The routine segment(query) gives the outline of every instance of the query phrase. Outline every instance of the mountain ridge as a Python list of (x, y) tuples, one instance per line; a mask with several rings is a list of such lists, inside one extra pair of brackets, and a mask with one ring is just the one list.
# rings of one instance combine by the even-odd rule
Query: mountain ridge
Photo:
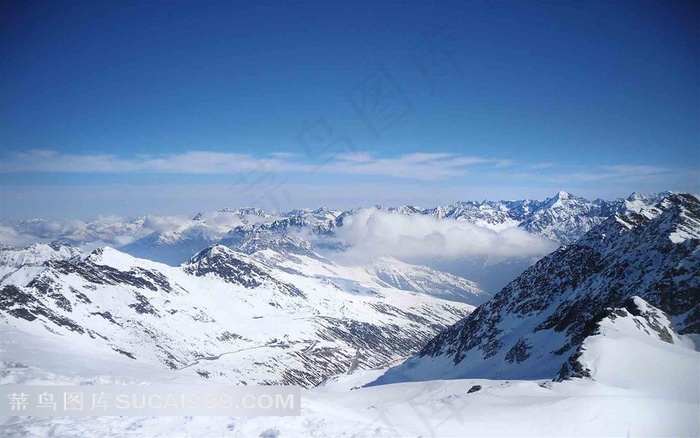
[[(134, 219), (102, 218), (92, 221), (51, 221), (36, 219), (8, 223), (0, 236), (5, 244), (18, 237), (10, 235), (9, 230), (18, 235), (37, 241), (63, 240), (74, 245), (108, 244), (137, 252), (140, 246), (149, 247), (176, 243), (180, 238), (185, 242), (195, 240), (198, 233), (188, 234), (190, 228), (198, 229), (204, 245), (208, 246), (225, 237), (226, 233), (238, 227), (243, 231), (259, 227), (271, 231), (279, 231), (283, 229), (306, 229), (315, 234), (330, 234), (336, 228), (342, 226), (344, 216), (355, 214), (359, 209), (335, 210), (323, 207), (316, 209), (298, 209), (275, 215), (254, 207), (226, 208), (211, 212), (199, 212), (191, 218), (143, 216)], [(425, 208), (414, 206), (388, 207), (376, 206), (387, 211), (408, 215), (417, 214), (429, 215), (439, 219), (465, 220), (480, 226), (497, 230), (516, 226), (545, 237), (557, 239), (564, 244), (569, 243), (615, 212), (655, 202), (669, 192), (647, 195), (632, 194), (628, 197), (607, 201), (599, 199), (589, 201), (563, 191), (545, 200), (460, 201), (444, 206)], [(572, 204), (568, 211), (547, 215), (544, 211), (555, 207), (557, 202)], [(588, 218), (578, 222), (566, 223), (573, 215)], [(180, 260), (188, 259), (195, 251)], [(558, 224), (563, 230), (555, 229)]]
[(572, 245), (562, 247), (540, 260), (467, 317), (441, 333), (427, 344), (418, 354), (399, 366), (388, 371), (377, 383), (438, 378), (462, 378), (466, 377), (518, 379), (553, 378), (589, 333), (587, 327), (605, 308), (622, 308), (627, 298), (639, 296), (668, 314), (679, 333), (700, 333), (700, 200), (693, 195), (675, 194), (664, 197), (654, 208), (641, 213), (617, 213), (593, 229)]

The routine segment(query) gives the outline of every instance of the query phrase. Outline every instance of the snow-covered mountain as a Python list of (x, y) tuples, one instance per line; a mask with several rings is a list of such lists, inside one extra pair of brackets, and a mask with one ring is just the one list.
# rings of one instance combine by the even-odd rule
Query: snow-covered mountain
[[(147, 216), (134, 219), (105, 217), (92, 221), (78, 221), (74, 220), (54, 221), (35, 219), (0, 225), (0, 243), (15, 245), (19, 242), (44, 242), (59, 240), (78, 246), (109, 244), (137, 257), (143, 257), (173, 265), (183, 262), (199, 251), (218, 242), (233, 247), (249, 237), (263, 233), (276, 236), (297, 232), (317, 236), (332, 236), (337, 228), (343, 226), (343, 219), (354, 214), (359, 210), (332, 210), (328, 208), (295, 210), (278, 215), (270, 214), (258, 208), (225, 209), (199, 213), (192, 218)], [(507, 201), (469, 201), (431, 208), (411, 206), (391, 207), (378, 206), (379, 209), (406, 215), (424, 215), (442, 219), (464, 221), (497, 231), (513, 227), (519, 227), (531, 233), (567, 244), (572, 242), (616, 212), (638, 211), (656, 203), (665, 193), (646, 196), (635, 194), (626, 199), (588, 201), (565, 192), (560, 192), (553, 197), (543, 201), (531, 200)], [(345, 248), (341, 242), (317, 239), (313, 244), (320, 248), (341, 250)]]
[(634, 193), (627, 198), (610, 201), (599, 199), (589, 201), (562, 191), (540, 204), (536, 210), (525, 218), (518, 226), (534, 234), (565, 244), (573, 243), (587, 232), (611, 216), (616, 213), (641, 212), (653, 207), (659, 200), (670, 193), (663, 193), (645, 196)]
[(619, 210), (620, 203), (611, 203), (601, 200), (589, 201), (562, 191), (555, 196), (546, 200), (536, 211), (519, 224), (520, 227), (532, 233), (566, 244), (573, 242), (583, 235), (589, 230)]
[[(679, 333), (700, 333), (700, 200), (693, 195), (675, 194), (667, 196), (656, 206), (637, 213), (615, 214), (593, 229), (575, 243), (561, 248), (540, 260), (473, 313), (432, 340), (415, 356), (387, 373), (378, 382), (467, 377), (521, 379), (553, 378), (569, 363), (580, 355), (583, 343), (600, 321), (600, 316), (611, 309), (624, 308), (630, 298), (637, 296), (666, 313)], [(634, 324), (654, 326), (661, 323), (649, 321), (645, 323), (636, 320)], [(638, 314), (645, 313), (645, 305), (637, 302)]]
[[(38, 256), (36, 246), (24, 250), (2, 249), (2, 260), (31, 260), (30, 264), (16, 263), (1, 282), (0, 315), (4, 329), (12, 328), (33, 336), (55, 336), (55, 342), (102, 350), (105, 356), (122, 356), (140, 363), (171, 369), (175, 373), (221, 381), (247, 383), (282, 383), (313, 386), (329, 376), (353, 370), (384, 366), (416, 351), (435, 334), (472, 310), (474, 306), (464, 302), (483, 300), (483, 293), (474, 283), (428, 270), (419, 270), (422, 276), (434, 275), (434, 281), (445, 280), (444, 291), (418, 287), (402, 290), (360, 267), (341, 267), (316, 256), (301, 255), (295, 260), (269, 249), (250, 256), (216, 244), (200, 252), (182, 266), (176, 267), (133, 257), (106, 246), (81, 255), (61, 249)], [(438, 297), (445, 294), (451, 294), (448, 301)], [(411, 285), (421, 285), (413, 279)]]
[[(0, 226), (0, 243), (12, 246), (24, 246), (25, 244), (55, 241), (61, 241), (78, 246), (94, 244), (107, 244), (116, 246), (123, 245), (153, 232), (155, 227), (171, 222), (170, 218), (153, 218), (143, 217), (127, 220), (117, 217), (101, 217), (92, 221), (32, 219), (9, 223), (5, 223)], [(182, 218), (176, 221), (181, 222)]]
[(642, 195), (634, 193), (625, 199), (621, 198), (610, 201), (599, 199), (590, 201), (561, 190), (554, 196), (543, 201), (533, 200), (505, 201), (459, 202), (446, 206), (431, 208), (404, 206), (396, 208), (386, 208), (386, 210), (408, 215), (419, 214), (427, 215), (442, 219), (452, 219), (469, 222), (489, 229), (500, 230), (512, 227), (519, 227), (531, 233), (565, 244), (571, 243), (581, 237), (588, 231), (615, 213), (644, 210), (652, 206), (670, 192), (666, 192), (649, 195)]
[(81, 254), (80, 250), (68, 244), (56, 241), (49, 243), (38, 243), (27, 246), (26, 248), (20, 249), (8, 246), (0, 246), (0, 279), (9, 274), (22, 267), (38, 267), (48, 261), (61, 260), (66, 260)]
[(178, 223), (176, 227), (164, 227), (122, 246), (118, 246), (120, 250), (135, 257), (145, 258), (175, 266), (187, 260), (200, 251), (220, 241), (233, 228), (274, 221), (276, 217), (256, 208), (250, 208), (234, 209), (227, 208), (214, 212), (203, 212), (199, 213), (189, 220)]

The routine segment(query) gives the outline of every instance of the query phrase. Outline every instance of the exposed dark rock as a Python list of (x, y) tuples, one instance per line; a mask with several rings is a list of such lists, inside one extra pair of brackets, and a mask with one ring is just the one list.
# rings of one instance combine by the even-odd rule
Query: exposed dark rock
[(482, 386), (480, 385), (473, 385), (468, 391), (467, 393), (469, 394), (477, 392), (481, 390), (482, 388)]
[(236, 253), (222, 246), (218, 245), (200, 252), (192, 258), (184, 268), (186, 272), (198, 276), (204, 276), (208, 274), (213, 274), (230, 283), (240, 285), (251, 289), (264, 285), (273, 285), (282, 292), (288, 295), (303, 298), (307, 296), (295, 286), (279, 281), (254, 264), (246, 262), (236, 257)]

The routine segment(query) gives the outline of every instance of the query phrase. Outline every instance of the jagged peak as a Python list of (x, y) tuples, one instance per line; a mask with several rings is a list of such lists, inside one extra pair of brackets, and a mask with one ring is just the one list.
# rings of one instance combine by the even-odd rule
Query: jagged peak
[(235, 251), (223, 245), (215, 244), (204, 249), (199, 252), (193, 256), (190, 260), (190, 262), (198, 261), (208, 257), (226, 255), (231, 255), (235, 254)]
[(251, 261), (247, 254), (239, 252), (224, 245), (216, 244), (202, 250), (190, 258), (184, 265), (192, 265), (204, 263), (205, 264), (216, 261), (216, 263), (223, 260), (239, 263), (250, 263)]
[(645, 198), (644, 196), (636, 192), (632, 192), (626, 199), (629, 201), (642, 200)]
[(549, 207), (563, 203), (567, 201), (580, 199), (579, 198), (566, 191), (560, 191), (555, 195), (545, 200), (546, 207)]
[(700, 207), (700, 199), (698, 196), (688, 193), (665, 192), (664, 196), (660, 200), (658, 205), (663, 208), (667, 208), (673, 206), (678, 206), (686, 208), (696, 208)]

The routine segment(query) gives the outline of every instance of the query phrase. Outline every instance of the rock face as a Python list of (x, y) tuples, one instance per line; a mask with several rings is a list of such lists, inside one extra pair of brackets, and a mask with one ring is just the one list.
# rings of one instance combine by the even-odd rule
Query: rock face
[(293, 296), (305, 297), (304, 293), (293, 285), (282, 282), (276, 279), (262, 268), (253, 263), (242, 260), (241, 256), (228, 248), (220, 245), (216, 245), (202, 251), (196, 255), (187, 263), (183, 265), (183, 270), (187, 273), (200, 277), (210, 274), (228, 283), (239, 285), (251, 289), (264, 286)]
[[(580, 347), (607, 309), (624, 309), (631, 297), (637, 296), (669, 315), (670, 321), (679, 333), (700, 333), (700, 201), (692, 195), (674, 194), (666, 197), (653, 208), (622, 214), (617, 213), (590, 231), (574, 244), (562, 247), (539, 261), (466, 318), (443, 332), (431, 341), (416, 355), (403, 364), (390, 370), (379, 382), (441, 378), (554, 378)], [(626, 312), (635, 313), (628, 306)]]

